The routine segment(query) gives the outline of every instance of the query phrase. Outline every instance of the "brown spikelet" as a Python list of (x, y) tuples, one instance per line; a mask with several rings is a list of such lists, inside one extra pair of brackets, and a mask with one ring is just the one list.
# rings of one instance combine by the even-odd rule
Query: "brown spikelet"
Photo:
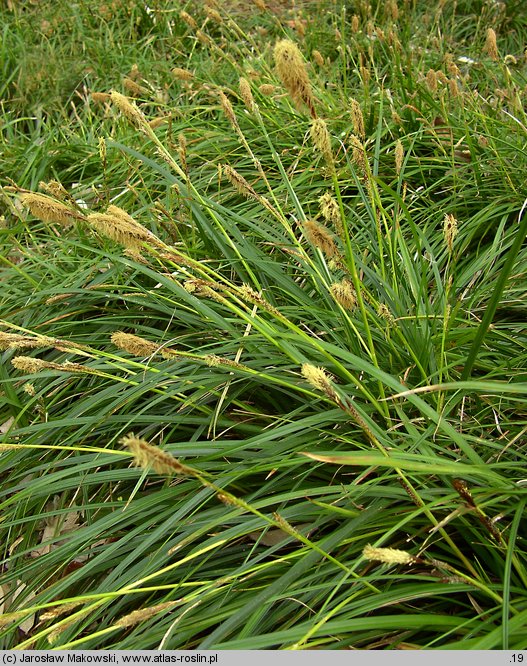
[(90, 607), (82, 611), (79, 611), (73, 616), (71, 620), (67, 621), (61, 621), (61, 624), (55, 628), (47, 635), (47, 639), (48, 643), (52, 645), (56, 643), (64, 631), (74, 624), (80, 619), (91, 612)]
[(351, 22), (351, 31), (354, 35), (355, 34), (359, 31), (360, 23), (360, 19), (358, 15), (354, 14), (352, 17)]
[(189, 81), (194, 78), (194, 74), (189, 70), (177, 67), (174, 67), (171, 71), (172, 75), (178, 80)]
[(178, 136), (178, 152), (181, 164), (183, 169), (186, 173), (188, 172), (187, 155), (187, 142), (184, 134), (180, 133)]
[(239, 131), (239, 125), (234, 112), (232, 105), (230, 101), (224, 93), (220, 90), (219, 96), (221, 105), (224, 112), (229, 121), (235, 130)]
[(397, 0), (387, 0), (384, 10), (385, 14), (388, 19), (393, 21), (397, 21), (399, 17), (399, 10), (397, 4)]
[(363, 175), (367, 172), (367, 162), (365, 148), (363, 144), (358, 137), (352, 134), (349, 138), (351, 149), (352, 147), (352, 162)]
[(199, 41), (203, 44), (207, 46), (212, 44), (212, 41), (210, 37), (205, 33), (201, 30), (198, 29), (196, 32), (196, 36)]
[(149, 94), (149, 91), (144, 87), (139, 84), (134, 80), (128, 77), (124, 77), (122, 80), (123, 86), (132, 96), (137, 97), (145, 96)]
[(369, 83), (371, 76), (371, 72), (366, 66), (362, 65), (359, 67), (360, 75), (360, 76), (364, 85), (367, 86)]
[(210, 20), (216, 23), (221, 24), (223, 23), (223, 19), (221, 15), (217, 10), (212, 7), (206, 5), (205, 10), (206, 14), (209, 19)]
[(244, 196), (259, 199), (259, 195), (243, 176), (236, 171), (235, 169), (228, 165), (221, 165), (221, 172), (240, 194)]
[(452, 77), (457, 78), (461, 78), (461, 71), (457, 65), (454, 61), (454, 57), (452, 53), (447, 53), (444, 57), (444, 61), (448, 72)]
[(484, 51), (493, 61), (499, 61), (499, 53), (497, 45), (496, 33), (493, 28), (488, 28), (486, 34), (486, 40), (485, 44)]
[(302, 226), (305, 233), (308, 239), (314, 246), (318, 248), (329, 258), (338, 257), (339, 254), (337, 246), (332, 235), (326, 227), (314, 221), (305, 221)]
[(197, 23), (193, 17), (185, 11), (181, 11), (179, 15), (182, 20), (194, 31), (197, 27)]
[(157, 474), (164, 475), (171, 475), (175, 474), (188, 475), (193, 475), (194, 470), (179, 462), (175, 457), (156, 446), (149, 444), (146, 440), (136, 437), (131, 433), (120, 440), (122, 445), (130, 450), (134, 457), (134, 462), (135, 466), (145, 469), (152, 468)]
[(95, 92), (91, 92), (90, 96), (93, 101), (97, 103), (103, 103), (110, 102), (111, 98), (111, 97), (109, 93), (99, 92), (93, 91)]
[(275, 46), (274, 51), (274, 58), (277, 72), (283, 84), (289, 93), (297, 108), (301, 108), (302, 104), (306, 105), (312, 117), (316, 119), (316, 114), (311, 86), (302, 54), (294, 42), (287, 39), (279, 41)]
[(125, 616), (122, 617), (115, 622), (114, 626), (124, 628), (133, 626), (158, 614), (173, 607), (179, 603), (178, 601), (171, 601), (162, 603), (142, 609), (134, 611)]
[(146, 357), (154, 354), (158, 351), (159, 346), (138, 336), (118, 331), (111, 334), (111, 340), (114, 345), (134, 356), (141, 357)]
[(429, 69), (426, 75), (426, 84), (429, 90), (433, 93), (437, 92), (438, 86), (438, 80), (436, 72), (434, 69)]
[(261, 307), (261, 308), (278, 316), (280, 316), (279, 311), (275, 308), (267, 301), (257, 292), (253, 288), (248, 285), (244, 284), (240, 289), (238, 293), (243, 299), (248, 301)]
[(31, 337), (13, 333), (8, 333), (0, 331), (0, 350), (14, 349), (15, 350), (37, 348), (42, 348), (48, 346), (55, 346), (56, 339), (47, 336)]
[(239, 363), (230, 359), (222, 357), (212, 354), (203, 357), (206, 363), (209, 367), (213, 367), (226, 366), (236, 368), (243, 368), (247, 367)]
[(152, 342), (138, 336), (120, 331), (112, 333), (111, 340), (114, 345), (136, 357), (149, 357), (159, 353), (163, 358), (170, 359), (174, 359), (181, 358), (181, 354), (175, 350)]
[(354, 133), (363, 141), (365, 137), (365, 126), (363, 114), (360, 105), (355, 98), (350, 99), (351, 115), (352, 122)]
[(240, 77), (239, 84), (240, 94), (247, 108), (251, 113), (255, 111), (255, 103), (249, 82), (244, 77)]
[(148, 123), (142, 111), (132, 102), (125, 96), (115, 91), (111, 91), (110, 95), (111, 101), (131, 123), (134, 126), (139, 129), (143, 129)]
[(158, 116), (148, 121), (149, 126), (153, 129), (155, 129), (168, 122), (168, 117), (166, 116)]
[(344, 308), (351, 311), (355, 309), (357, 302), (355, 291), (352, 283), (348, 280), (345, 279), (341, 281), (331, 284), (330, 291), (334, 299)]
[(192, 279), (184, 281), (183, 288), (189, 293), (197, 297), (201, 297), (210, 298), (219, 302), (224, 302), (224, 298), (221, 293), (223, 291), (223, 287), (219, 283), (206, 281), (201, 279)]
[(458, 223), (455, 217), (450, 214), (446, 214), (444, 220), (444, 236), (447, 247), (450, 254), (453, 250), (453, 246), (454, 240), (458, 233)]
[(62, 604), (45, 612), (40, 614), (40, 620), (46, 621), (54, 619), (68, 613), (68, 614), (73, 610), (85, 602), (79, 601), (77, 602), (73, 602)]
[(30, 374), (34, 374), (48, 369), (71, 372), (74, 373), (97, 374), (98, 372), (80, 364), (74, 363), (67, 361), (63, 363), (59, 363), (51, 362), (36, 358), (23, 356), (16, 356), (11, 361), (12, 365), (19, 370)]
[(265, 96), (269, 96), (274, 94), (276, 90), (275, 86), (271, 84), (263, 84), (259, 86), (259, 91)]
[(67, 225), (71, 224), (76, 221), (85, 221), (85, 216), (77, 211), (73, 210), (62, 202), (59, 202), (49, 196), (37, 193), (29, 192), (20, 195), (20, 200), (23, 205), (28, 208), (35, 217), (45, 222)]
[(396, 175), (400, 175), (402, 168), (405, 156), (404, 149), (403, 145), (400, 139), (398, 139), (395, 146), (395, 165)]
[(456, 79), (452, 78), (453, 79), (449, 79), (448, 84), (450, 94), (453, 99), (458, 98), (460, 94), (460, 92), (459, 85)]
[(323, 67), (325, 63), (324, 58), (320, 52), (320, 51), (316, 50), (316, 49), (312, 51), (312, 55), (313, 59), (315, 62), (319, 67)]
[(380, 548), (374, 547), (369, 544), (363, 548), (363, 557), (368, 560), (377, 561), (388, 564), (411, 564), (417, 561), (415, 557), (405, 551), (389, 548)]
[(69, 200), (69, 195), (67, 191), (61, 183), (55, 180), (52, 180), (48, 182), (40, 181), (39, 184), (39, 188), (51, 196), (62, 201)]

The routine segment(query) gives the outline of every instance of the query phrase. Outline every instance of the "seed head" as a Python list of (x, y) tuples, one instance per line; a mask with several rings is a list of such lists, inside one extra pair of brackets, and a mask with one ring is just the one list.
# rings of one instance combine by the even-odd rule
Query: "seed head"
[(197, 23), (193, 17), (185, 11), (181, 11), (180, 14), (180, 18), (194, 31), (197, 27)]
[(191, 80), (194, 78), (194, 74), (190, 71), (182, 68), (176, 67), (171, 70), (172, 75), (177, 79), (187, 81)]
[(499, 54), (497, 44), (496, 34), (493, 28), (488, 28), (486, 34), (486, 41), (485, 45), (484, 50), (493, 61), (499, 61)]
[(362, 141), (365, 137), (365, 128), (364, 119), (361, 107), (357, 100), (352, 98), (350, 101), (351, 111), (351, 116), (354, 132)]
[(315, 149), (322, 155), (327, 165), (333, 171), (335, 167), (331, 146), (331, 138), (325, 121), (319, 118), (316, 118), (311, 122), (310, 133)]
[(123, 628), (133, 626), (169, 609), (181, 602), (175, 601), (171, 601), (162, 603), (142, 609), (134, 611), (118, 619), (114, 625)]
[(330, 291), (334, 299), (344, 308), (351, 311), (355, 309), (357, 302), (355, 291), (352, 283), (348, 280), (345, 279), (341, 281), (334, 283), (330, 286)]
[(187, 475), (192, 475), (195, 471), (183, 464), (170, 454), (140, 438), (135, 437), (133, 433), (128, 434), (119, 441), (122, 445), (130, 450), (134, 457), (134, 465), (146, 469), (152, 468), (157, 474), (164, 475), (172, 475), (176, 474)]
[(156, 247), (163, 247), (163, 244), (156, 236), (143, 226), (137, 222), (125, 211), (117, 206), (111, 205), (108, 208), (106, 213), (93, 213), (87, 216), (87, 220), (88, 224), (93, 227), (96, 231), (122, 245), (126, 248), (137, 252), (143, 247), (143, 243), (147, 242)]
[(67, 225), (79, 220), (84, 221), (86, 217), (77, 211), (74, 211), (63, 203), (43, 194), (28, 192), (20, 195), (20, 200), (23, 205), (28, 208), (35, 217), (45, 222)]
[(447, 247), (450, 254), (453, 250), (453, 244), (454, 240), (458, 233), (458, 223), (455, 217), (450, 214), (446, 214), (444, 220), (444, 236)]
[(331, 223), (340, 235), (343, 231), (343, 227), (339, 205), (335, 199), (326, 191), (319, 199), (320, 212), (325, 221)]
[(395, 146), (395, 165), (396, 175), (400, 175), (402, 168), (405, 154), (403, 145), (400, 139), (398, 139)]
[(265, 96), (269, 96), (274, 94), (276, 90), (275, 86), (271, 84), (263, 84), (259, 86), (259, 91)]
[(144, 129), (148, 123), (142, 111), (132, 102), (125, 96), (115, 91), (111, 91), (110, 96), (112, 102), (131, 123), (134, 126), (139, 129)]
[(250, 112), (254, 112), (255, 108), (255, 103), (249, 82), (245, 78), (241, 77), (239, 83), (240, 94), (247, 108)]
[(303, 223), (303, 229), (308, 239), (314, 246), (318, 248), (329, 258), (333, 258), (338, 257), (339, 254), (337, 246), (332, 235), (326, 227), (314, 221), (307, 221)]
[(311, 87), (305, 64), (301, 53), (295, 43), (290, 40), (285, 39), (280, 41), (275, 45), (274, 52), (274, 58), (277, 71), (280, 78), (283, 84), (289, 93), (297, 108), (301, 108), (302, 104), (307, 106), (313, 119), (316, 115)]
[(321, 53), (317, 50), (312, 50), (312, 55), (313, 59), (315, 62), (319, 67), (323, 67), (325, 63), (324, 64), (324, 59)]
[(363, 557), (369, 560), (377, 561), (388, 564), (411, 564), (415, 562), (416, 558), (407, 552), (401, 550), (389, 548), (380, 548), (374, 547), (369, 544), (363, 548)]

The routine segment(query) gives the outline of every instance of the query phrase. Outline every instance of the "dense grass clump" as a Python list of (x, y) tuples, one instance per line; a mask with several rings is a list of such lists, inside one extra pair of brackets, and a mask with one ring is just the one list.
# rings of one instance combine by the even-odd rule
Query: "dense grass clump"
[(0, 647), (44, 649), (311, 649), (523, 649), (527, 648), (526, 461), (527, 334), (525, 328), (527, 119), (524, 111), (527, 65), (524, 40), (527, 16), (520, 3), (442, 2), (426, 14), (417, 2), (328, 2), (288, 9), (285, 3), (182, 3), (78, 2), (58, 12), (56, 3), (21, 4), (13, 1), (0, 12), (5, 31), (1, 55), (2, 225), (0, 456), (3, 558), (1, 584)]

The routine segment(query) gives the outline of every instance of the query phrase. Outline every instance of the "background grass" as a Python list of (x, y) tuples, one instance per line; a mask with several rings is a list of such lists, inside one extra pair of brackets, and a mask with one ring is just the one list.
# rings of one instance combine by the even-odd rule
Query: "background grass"
[[(444, 2), (427, 14), (420, 3), (321, 3), (260, 9), (237, 3), (214, 6), (116, 1), (98, 4), (10, 3), (1, 12), (2, 287), (1, 501), (2, 505), (1, 648), (339, 649), (358, 648), (526, 649), (527, 638), (525, 486), (526, 379), (525, 286), (526, 59), (524, 38), (527, 19), (522, 3)], [(51, 181), (62, 183), (64, 200), (83, 213), (118, 205), (162, 240), (131, 254), (81, 221), (68, 225), (39, 221), (21, 204), (20, 193)], [(331, 138), (331, 165), (312, 144), (308, 109), (295, 106), (274, 68), (273, 47), (283, 37), (295, 41), (306, 59), (317, 115), (326, 121)], [(192, 467), (190, 475), (167, 477), (137, 466), (121, 439), (132, 432)], [(139, 131), (102, 94), (113, 89), (129, 95), (156, 128)], [(111, 343), (117, 331), (155, 342), (155, 352), (136, 356)], [(19, 355), (82, 366), (21, 373), (10, 362)], [(410, 555), (406, 564), (385, 564), (362, 553), (366, 545), (398, 549)], [(248, 108), (240, 91), (240, 76), (249, 81), (257, 108)], [(319, 201), (331, 195), (339, 213), (325, 220)], [(236, 170), (252, 187), (234, 188), (224, 165)], [(336, 298), (334, 285), (344, 283), (354, 302)], [(453, 240), (444, 234), (447, 214), (458, 232)], [(227, 116), (220, 90), (232, 105), (236, 126)], [(193, 72), (192, 80), (175, 78), (175, 66)], [(497, 34), (497, 54), (488, 45), (488, 28)], [(363, 134), (351, 100), (355, 99), (363, 117)]]

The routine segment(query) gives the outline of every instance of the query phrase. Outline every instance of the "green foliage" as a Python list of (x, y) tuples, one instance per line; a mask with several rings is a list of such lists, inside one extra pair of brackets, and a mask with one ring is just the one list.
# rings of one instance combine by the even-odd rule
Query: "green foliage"
[[(217, 16), (209, 9), (115, 1), (101, 4), (78, 2), (65, 12), (52, 2), (3, 8), (1, 151), (2, 157), (1, 297), (0, 492), (2, 551), (0, 648), (120, 649), (366, 648), (521, 649), (527, 648), (525, 434), (526, 430), (525, 231), (526, 118), (522, 103), (527, 68), (522, 42), (527, 16), (492, 3), (447, 3), (426, 15), (417, 3), (316, 3), (317, 11), (244, 13), (241, 2)], [(290, 98), (274, 68), (273, 45), (284, 37), (295, 41), (307, 60), (315, 111), (329, 129), (330, 151), (311, 133), (310, 107)], [(168, 453), (169, 466), (186, 465), (186, 475), (162, 475), (123, 446), (129, 434)], [(367, 546), (403, 551), (405, 564), (372, 558)], [(40, 189), (54, 196), (43, 213), (26, 195)], [(489, 27), (497, 33), (498, 58), (485, 47)], [(71, 210), (71, 222), (50, 213), (59, 200)]]

